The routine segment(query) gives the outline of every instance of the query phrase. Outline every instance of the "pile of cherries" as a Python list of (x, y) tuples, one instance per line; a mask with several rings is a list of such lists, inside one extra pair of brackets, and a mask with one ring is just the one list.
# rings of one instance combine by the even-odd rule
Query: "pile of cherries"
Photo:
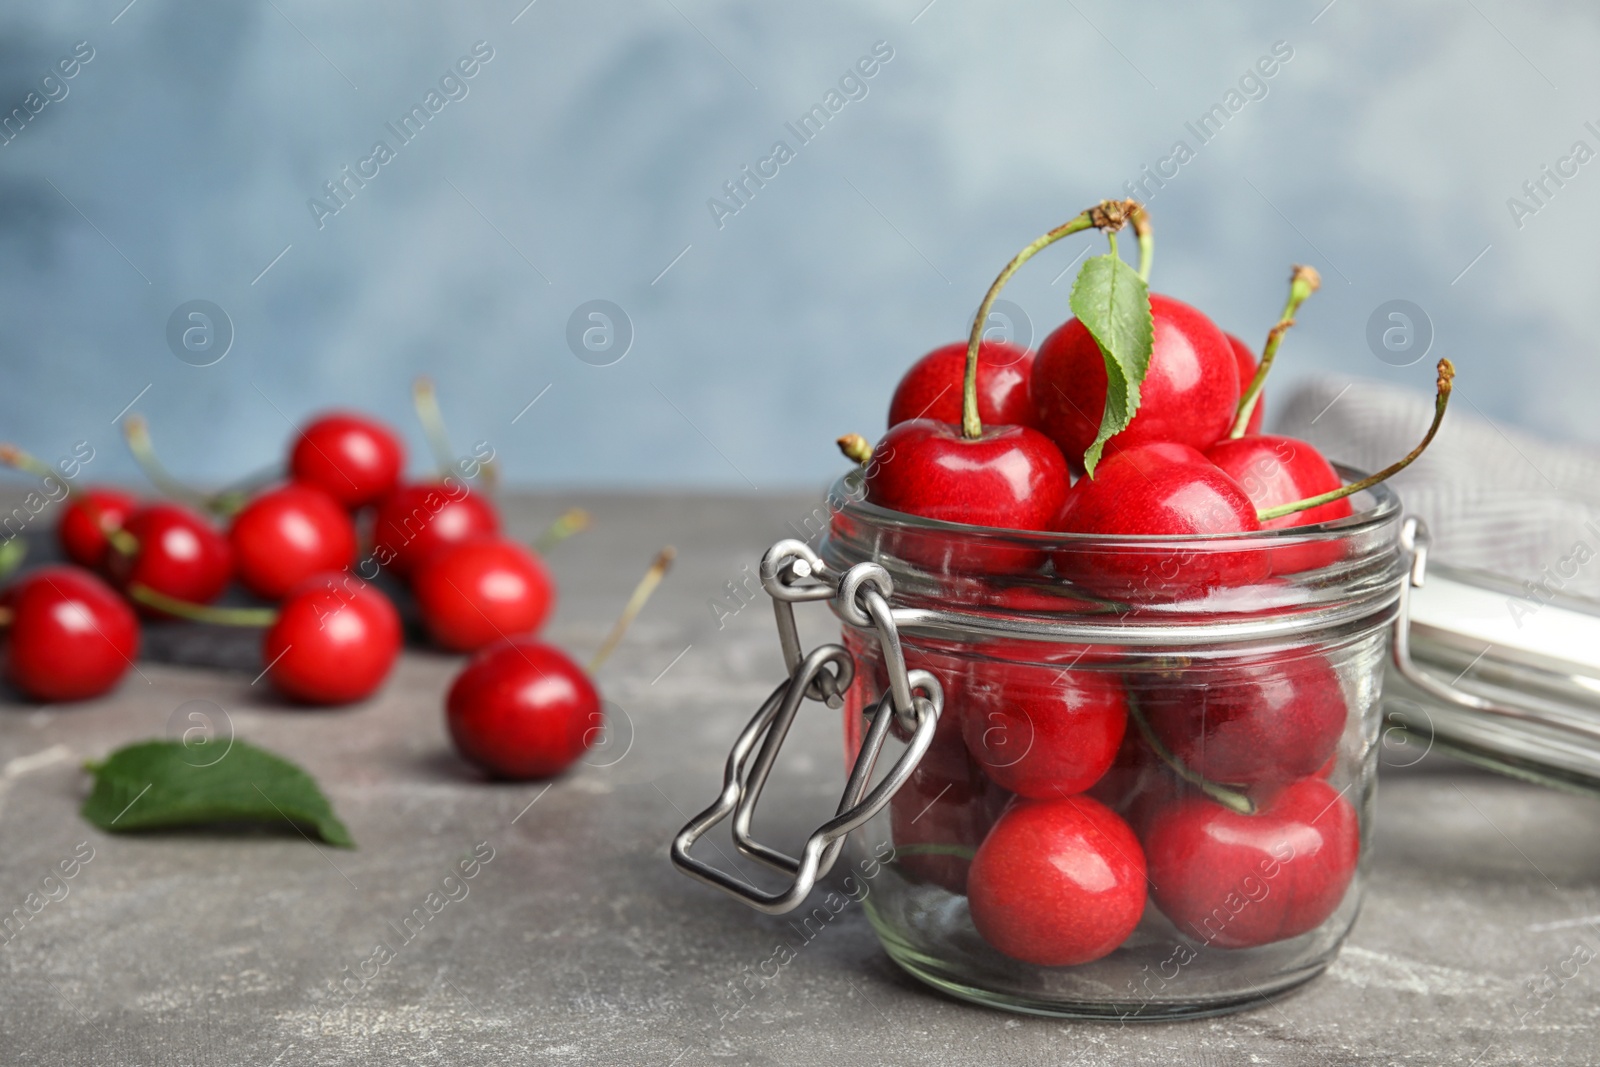
[[(404, 580), (432, 642), (448, 651), (476, 653), (454, 682), (445, 705), (449, 729), (461, 755), (498, 777), (527, 778), (557, 774), (594, 742), (604, 727), (600, 699), (588, 673), (561, 650), (534, 638), (557, 600), (555, 583), (537, 552), (503, 534), (499, 514), (485, 492), (467, 484), (492, 472), (492, 452), (456, 461), (432, 481), (405, 481), (405, 448), (395, 430), (362, 414), (339, 411), (318, 416), (298, 429), (287, 452), (285, 481), (264, 487), (205, 496), (177, 485), (153, 462), (142, 420), (130, 420), (129, 441), (156, 481), (186, 500), (142, 500), (117, 488), (73, 486), (70, 478), (13, 448), (0, 449), (0, 459), (43, 478), (53, 498), (65, 487), (57, 534), (68, 563), (26, 570), (0, 594), (4, 680), (29, 699), (49, 702), (86, 700), (111, 691), (138, 658), (141, 641), (140, 618), (155, 626), (173, 618), (261, 628), (263, 673), (283, 696), (307, 705), (344, 705), (370, 698), (389, 676), (403, 643), (402, 621), (394, 601), (371, 581), (384, 571)], [(222, 606), (214, 604), (234, 582), (262, 605)]]
[[(895, 848), (907, 876), (966, 897), (973, 926), (988, 944), (1009, 957), (1046, 967), (1087, 963), (1117, 950), (1140, 923), (1148, 898), (1187, 937), (1219, 948), (1249, 948), (1296, 937), (1322, 925), (1339, 906), (1357, 867), (1360, 846), (1358, 812), (1329, 782), (1350, 714), (1336, 659), (1314, 648), (1221, 657), (1135, 657), (1123, 648), (1030, 644), (982, 657), (956, 647), (907, 646), (908, 665), (939, 676), (946, 697), (932, 746), (890, 806)], [(890, 402), (889, 430), (874, 447), (852, 434), (840, 447), (862, 465), (866, 500), (881, 507), (970, 528), (890, 531), (883, 550), (944, 577), (977, 576), (991, 596), (1024, 571), (1052, 590), (1024, 609), (1047, 612), (1075, 602), (1120, 613), (1203, 601), (1216, 592), (1280, 582), (1338, 561), (1338, 539), (1290, 538), (1278, 548), (1227, 540), (1256, 530), (1310, 527), (1352, 515), (1348, 496), (1396, 472), (1431, 442), (1448, 398), (1453, 367), (1440, 361), (1435, 422), (1416, 451), (1380, 474), (1348, 484), (1308, 442), (1261, 433), (1261, 384), (1298, 307), (1319, 284), (1314, 270), (1295, 267), (1288, 303), (1258, 362), (1250, 349), (1193, 306), (1149, 293), (1150, 348), (1134, 417), (1108, 439), (1098, 464), (1090, 454), (1107, 407), (1108, 355), (1082, 321), (1072, 318), (1048, 336), (1037, 352), (981, 338), (990, 304), (1009, 274), (1043, 244), (1036, 242), (1004, 271), (980, 308), (969, 341), (935, 349), (908, 369)], [(1092, 224), (1107, 231), (1133, 220), (1143, 243), (1148, 229), (1139, 204), (1103, 202)], [(1006, 541), (970, 527), (1091, 535), (1036, 549), (1039, 539)], [(1163, 541), (1165, 535), (1214, 535), (1218, 543)], [(1092, 539), (1127, 534), (1144, 540), (1116, 543)]]

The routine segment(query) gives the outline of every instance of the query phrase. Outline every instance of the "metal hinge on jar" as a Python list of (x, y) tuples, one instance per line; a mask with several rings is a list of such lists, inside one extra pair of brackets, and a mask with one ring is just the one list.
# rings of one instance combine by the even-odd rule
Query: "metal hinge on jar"
[[(694, 818), (673, 838), (671, 861), (686, 874), (767, 913), (780, 914), (798, 907), (837, 860), (847, 836), (881, 811), (910, 776), (931, 743), (944, 700), (940, 681), (928, 671), (907, 669), (890, 603), (892, 581), (883, 567), (866, 561), (840, 574), (834, 573), (806, 543), (791, 539), (775, 543), (762, 559), (761, 582), (773, 602), (780, 643), (789, 676), (775, 689), (737, 739), (726, 762), (722, 789), (714, 803)], [(751, 825), (760, 796), (799, 708), (808, 699), (839, 707), (855, 675), (855, 661), (841, 644), (825, 644), (803, 653), (792, 607), (797, 602), (831, 600), (840, 616), (851, 625), (875, 630), (888, 676), (888, 693), (862, 713), (870, 724), (847, 780), (836, 815), (810, 833), (798, 859), (754, 839)], [(741, 853), (791, 878), (787, 887), (771, 893), (693, 857), (689, 852), (700, 837), (731, 815), (733, 840)], [(890, 728), (897, 723), (911, 740), (882, 781), (869, 789), (874, 767)]]

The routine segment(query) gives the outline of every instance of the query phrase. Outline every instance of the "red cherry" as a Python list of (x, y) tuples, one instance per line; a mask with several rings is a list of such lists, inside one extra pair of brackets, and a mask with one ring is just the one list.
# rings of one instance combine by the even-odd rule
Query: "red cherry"
[(1190, 795), (1155, 813), (1145, 838), (1152, 892), (1159, 907), (1183, 934), (1220, 947), (1241, 948), (1259, 946), (1304, 934), (1326, 921), (1342, 902), (1360, 856), (1358, 817), (1352, 805), (1320, 778), (1306, 778), (1284, 788), (1254, 815), (1238, 814), (1205, 797)]
[(98, 570), (106, 564), (111, 548), (107, 533), (123, 527), (139, 505), (137, 497), (116, 489), (92, 487), (72, 493), (57, 529), (62, 549), (69, 559), (85, 567)]
[[(1054, 528), (1064, 532), (1116, 536), (1222, 535), (1259, 530), (1255, 507), (1240, 485), (1195, 449), (1182, 444), (1160, 443), (1124, 448), (1102, 462), (1094, 475), (1076, 484)], [(1063, 549), (1055, 554), (1057, 574), (1109, 598), (1134, 601), (1181, 599), (1201, 595), (1219, 587), (1251, 584), (1267, 578), (1267, 553), (1242, 546), (1236, 551), (1188, 541), (1158, 547), (1109, 543)]]
[(331, 412), (320, 416), (301, 429), (291, 449), (289, 467), (294, 480), (323, 490), (347, 507), (356, 507), (377, 502), (394, 490), (403, 471), (405, 450), (398, 436), (384, 424), (355, 413)]
[(499, 518), (492, 505), (460, 484), (420, 483), (402, 486), (382, 502), (378, 509), (374, 525), (374, 555), (381, 566), (391, 567), (397, 575), (408, 575), (428, 556), (441, 547), (460, 543), (481, 536), (499, 534)]
[[(1107, 451), (1152, 442), (1175, 442), (1203, 450), (1227, 433), (1235, 415), (1240, 389), (1237, 360), (1224, 334), (1201, 312), (1172, 298), (1152, 293), (1153, 345), (1148, 371), (1141, 385), (1139, 409), (1127, 427), (1109, 440)], [(1037, 426), (1054, 440), (1075, 467), (1081, 467), (1085, 452), (1097, 436), (1105, 406), (1107, 381), (1103, 353), (1086, 327), (1073, 318), (1053, 332), (1039, 349), (1029, 390), (1037, 413)]]
[(258, 494), (234, 518), (229, 535), (240, 583), (256, 595), (273, 600), (281, 599), (288, 591), (319, 572), (342, 570), (353, 561), (356, 549), (355, 530), (348, 513), (331, 495), (313, 486), (292, 483)]
[(7, 681), (35, 701), (69, 701), (93, 698), (113, 688), (139, 652), (140, 636), (135, 614), (121, 597), (94, 574), (74, 566), (54, 565), (32, 570), (0, 594), (0, 606), (11, 615), (5, 642), (4, 674)]
[(1141, 920), (1146, 898), (1146, 866), (1140, 845), (1126, 823), (1097, 800), (1082, 795), (1050, 800), (1017, 799), (1005, 810), (978, 850), (967, 879), (971, 921), (985, 941), (1005, 955), (1040, 966), (1069, 966), (1097, 960), (1118, 948)]
[(477, 654), (454, 680), (446, 700), (447, 723), (456, 748), (463, 757), (497, 777), (518, 780), (550, 777), (559, 773), (581, 756), (599, 737), (604, 721), (599, 695), (585, 671), (560, 650), (528, 637), (495, 644)]
[[(876, 447), (865, 475), (866, 500), (878, 506), (928, 518), (1010, 530), (1043, 530), (1059, 508), (1068, 488), (1067, 466), (1054, 446), (1035, 430), (1017, 426), (987, 427), (977, 439), (967, 439), (957, 425), (920, 419), (894, 425)], [(947, 533), (908, 528), (894, 532), (882, 547), (891, 554), (939, 573), (1013, 573), (1035, 569), (1044, 561), (1041, 552), (996, 538), (986, 545), (973, 545), (971, 537), (958, 544)]]
[[(1230, 333), (1224, 333), (1236, 358), (1241, 396), (1253, 379), (1259, 367), (1258, 360), (1246, 343)], [(1258, 396), (1246, 427), (1246, 434), (1257, 434), (1264, 422), (1265, 398), (1263, 394)]]
[[(228, 540), (199, 515), (179, 505), (162, 502), (144, 506), (131, 515), (124, 527), (138, 545), (132, 553), (111, 552), (107, 565), (118, 584), (124, 588), (136, 583), (177, 599), (199, 604), (210, 603), (225, 589), (232, 572), (232, 553)], [(141, 606), (140, 611), (158, 617), (160, 612)]]
[(431, 635), (441, 646), (458, 651), (474, 651), (499, 639), (536, 632), (552, 609), (556, 597), (554, 581), (537, 555), (516, 542), (492, 537), (481, 537), (458, 544), (444, 546), (427, 558), (412, 576), (412, 587)]
[[(962, 341), (937, 348), (913, 364), (897, 385), (889, 408), (888, 426), (920, 418), (960, 424), (968, 342)], [(1010, 343), (985, 341), (980, 344), (976, 384), (979, 416), (984, 424), (1032, 426), (1035, 414), (1027, 388), (1035, 355), (1028, 349)]]
[(1167, 678), (1157, 677), (1137, 683), (1138, 707), (1158, 741), (1186, 767), (1213, 782), (1241, 785), (1287, 782), (1314, 774), (1335, 753), (1349, 713), (1339, 679), (1327, 659), (1317, 654), (1294, 658), (1283, 656), (1214, 668), (1190, 668)]
[[(1206, 452), (1206, 457), (1236, 480), (1258, 510), (1288, 504), (1338, 489), (1344, 481), (1313, 445), (1286, 436), (1249, 434), (1238, 438), (1219, 441)], [(1274, 574), (1297, 573), (1329, 565), (1341, 559), (1341, 546), (1332, 542), (1282, 546), (1271, 551), (1270, 564)], [(1263, 522), (1262, 529), (1285, 529), (1344, 519), (1354, 513), (1348, 497)]]
[(399, 654), (402, 633), (398, 613), (385, 595), (345, 573), (325, 573), (308, 579), (289, 593), (263, 639), (263, 654), (272, 683), (286, 695), (311, 704), (343, 704), (361, 700), (372, 694), (384, 681)]
[(1005, 789), (1027, 797), (1052, 798), (1083, 792), (1099, 780), (1113, 763), (1127, 725), (1127, 709), (1121, 683), (1115, 676), (1097, 671), (1021, 665), (976, 663), (962, 707), (962, 729), (968, 750), (989, 779)]

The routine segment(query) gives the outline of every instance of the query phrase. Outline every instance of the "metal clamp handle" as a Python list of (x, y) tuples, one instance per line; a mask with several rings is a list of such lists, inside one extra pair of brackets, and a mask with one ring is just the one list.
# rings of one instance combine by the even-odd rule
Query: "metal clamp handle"
[(1505, 704), (1465, 691), (1426, 672), (1412, 659), (1410, 651), (1410, 604), (1411, 590), (1424, 586), (1430, 538), (1425, 524), (1419, 518), (1409, 517), (1403, 521), (1399, 537), (1402, 550), (1410, 555), (1409, 576), (1402, 586), (1391, 648), (1392, 661), (1399, 674), (1409, 683), (1443, 704), (1479, 713), (1536, 724), (1540, 727), (1568, 732), (1590, 739), (1600, 739), (1600, 726), (1557, 718)]
[[(762, 560), (761, 583), (773, 600), (780, 642), (790, 676), (773, 691), (735, 741), (725, 766), (722, 790), (714, 802), (682, 828), (671, 844), (671, 860), (682, 872), (768, 914), (780, 914), (798, 907), (837, 860), (847, 836), (881, 811), (910, 776), (931, 743), (944, 702), (939, 680), (927, 671), (907, 669), (888, 597), (893, 594), (889, 574), (876, 564), (860, 563), (841, 575), (832, 572), (806, 543), (787, 539), (774, 545)], [(835, 816), (811, 832), (798, 859), (755, 840), (751, 829), (755, 808), (803, 699), (819, 700), (837, 708), (855, 676), (855, 663), (843, 645), (825, 644), (803, 655), (792, 609), (795, 601), (834, 600), (842, 617), (874, 627), (889, 676), (889, 691), (863, 714), (871, 721), (845, 786)], [(704, 834), (731, 815), (734, 842), (741, 853), (791, 878), (786, 888), (770, 892), (690, 856), (690, 849)], [(869, 790), (875, 764), (892, 725), (911, 733), (908, 745), (882, 780)]]

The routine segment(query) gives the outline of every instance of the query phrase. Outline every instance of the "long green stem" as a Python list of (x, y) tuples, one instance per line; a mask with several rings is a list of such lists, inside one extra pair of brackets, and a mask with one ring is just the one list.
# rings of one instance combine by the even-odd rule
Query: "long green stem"
[(1162, 761), (1168, 765), (1179, 777), (1200, 789), (1207, 797), (1240, 814), (1251, 815), (1256, 812), (1256, 806), (1249, 796), (1210, 781), (1188, 767), (1158, 740), (1135, 700), (1130, 693), (1128, 700), (1129, 713), (1145, 741)]
[(173, 616), (193, 621), (217, 625), (260, 628), (272, 625), (278, 617), (277, 609), (270, 608), (229, 608), (198, 604), (164, 594), (135, 582), (126, 589), (129, 597), (139, 603)]
[(1001, 291), (1020, 267), (1040, 251), (1066, 237), (1090, 228), (1100, 228), (1112, 233), (1131, 222), (1140, 242), (1140, 275), (1147, 280), (1153, 254), (1153, 238), (1146, 213), (1141, 205), (1135, 200), (1113, 201), (1106, 200), (1038, 238), (1022, 249), (1001, 271), (989, 288), (980, 305), (970, 333), (963, 389), (962, 432), (965, 438), (974, 439), (982, 435), (982, 424), (978, 413), (976, 381), (980, 346), (990, 312)]
[(1326, 493), (1286, 504), (1258, 511), (1258, 521), (1266, 522), (1283, 516), (1300, 512), (1349, 496), (1383, 482), (1408, 466), (1420, 456), (1432, 442), (1442, 422), (1452, 390), (1455, 371), (1450, 359), (1441, 359), (1437, 364), (1436, 399), (1434, 416), (1427, 433), (1419, 444), (1406, 456), (1375, 474)]
[(451, 447), (434, 385), (431, 379), (426, 376), (418, 376), (413, 382), (413, 396), (414, 408), (428, 441), (441, 475), (447, 477), (454, 473), (456, 456)]
[(1262, 357), (1255, 374), (1243, 392), (1237, 408), (1236, 419), (1229, 436), (1234, 439), (1243, 435), (1258, 402), (1266, 377), (1272, 366), (1284, 335), (1295, 323), (1295, 315), (1300, 305), (1320, 287), (1320, 276), (1314, 268), (1296, 264), (1292, 269), (1289, 295), (1279, 320), (1270, 331), (1262, 350)]
[(620, 643), (629, 626), (641, 611), (670, 568), (676, 556), (676, 549), (669, 545), (659, 552), (634, 590), (612, 629), (585, 668), (590, 675), (595, 674)]
[(592, 520), (591, 514), (581, 508), (572, 508), (561, 515), (544, 530), (535, 541), (534, 548), (541, 555), (546, 554), (552, 549), (568, 538), (588, 528)]
[(31, 474), (42, 479), (54, 479), (63, 486), (67, 499), (80, 499), (115, 550), (125, 555), (132, 555), (138, 548), (137, 540), (119, 525), (109, 521), (89, 497), (84, 497), (68, 478), (64, 477), (35, 457), (21, 449), (9, 444), (0, 444), (0, 463)]
[(210, 497), (180, 482), (167, 471), (156, 455), (147, 424), (142, 416), (131, 415), (123, 421), (124, 435), (131, 453), (144, 474), (164, 495), (187, 503), (200, 509), (211, 510), (215, 503)]

